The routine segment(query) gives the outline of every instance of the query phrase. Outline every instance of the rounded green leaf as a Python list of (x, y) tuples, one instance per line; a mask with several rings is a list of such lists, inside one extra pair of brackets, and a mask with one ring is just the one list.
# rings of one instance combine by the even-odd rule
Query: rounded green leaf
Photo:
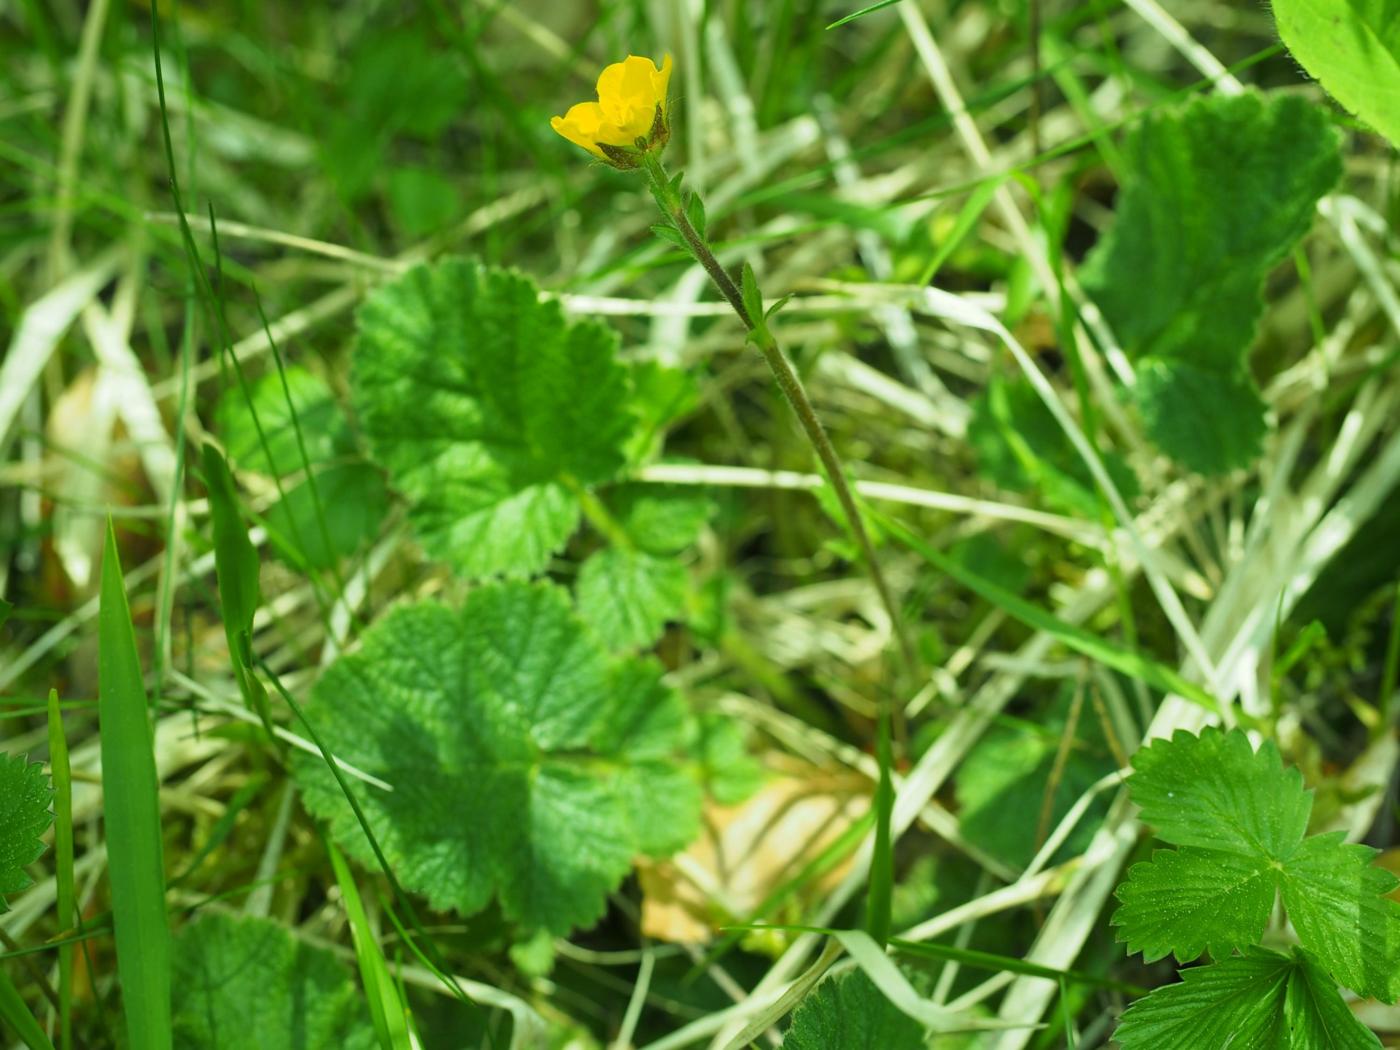
[(265, 512), (270, 535), (276, 549), (293, 562), (301, 561), (313, 568), (329, 568), (341, 558), (351, 555), (382, 526), (388, 506), (388, 496), (379, 470), (362, 461), (353, 461), (329, 466), (315, 474), (315, 490), (307, 479), (286, 490), (285, 496)]
[(344, 416), (325, 380), (302, 367), (288, 367), (283, 376), (272, 370), (250, 385), (246, 399), (241, 386), (233, 385), (221, 397), (216, 414), (228, 460), (239, 469), (283, 476), (303, 470), (307, 463), (302, 457), (303, 444), (310, 464), (325, 462), (333, 456), (345, 427)]
[(667, 621), (678, 619), (684, 605), (687, 577), (686, 568), (673, 557), (658, 557), (636, 550), (606, 548), (591, 555), (583, 564), (576, 585), (579, 613), (608, 647), (621, 650), (649, 646), (659, 638)]
[[(661, 667), (649, 662), (612, 663), (572, 611), (566, 592), (552, 584), (496, 583), (473, 590), (460, 612), (432, 602), (398, 607), (365, 633), (361, 648), (333, 664), (313, 690), (306, 712), (336, 757), (393, 785), (390, 792), (352, 780), (372, 830), (400, 880), (440, 909), (471, 915), (496, 897), (507, 917), (525, 927), (561, 934), (596, 921), (637, 854), (666, 852), (685, 844), (698, 828), (699, 791), (693, 781), (676, 776), (673, 756), (684, 743), (685, 712), (677, 696), (660, 683)], [(341, 790), (319, 757), (297, 755), (293, 767), (309, 810), (328, 821), (337, 842), (365, 864), (373, 854)]]
[(591, 321), (568, 323), (557, 303), (540, 301), (538, 287), (523, 275), (459, 258), (417, 267), (371, 296), (361, 309), (352, 380), (353, 402), (373, 453), (410, 504), (410, 519), (428, 552), (472, 576), (528, 575), (541, 570), (577, 527), (580, 510), (575, 489), (609, 480), (623, 466), (625, 445), (636, 423), (629, 407), (628, 373), (616, 359), (617, 339), (611, 329)]
[(332, 1047), (348, 1050), (374, 1050), (377, 1042), (359, 991), (346, 968), (329, 952), (302, 942), (280, 924), (270, 920), (209, 912), (184, 929), (176, 940), (173, 962), (175, 1009), (173, 1021), (178, 1046), (186, 1050), (320, 1050)]
[(1126, 173), (1114, 224), (1087, 258), (1080, 277), (1131, 358), (1149, 363), (1140, 373), (1136, 393), (1151, 438), (1168, 454), (1192, 470), (1212, 474), (1251, 463), (1265, 429), (1264, 404), (1244, 364), (1263, 306), (1265, 278), (1310, 228), (1318, 201), (1342, 175), (1336, 134), (1323, 110), (1298, 96), (1245, 94), (1199, 98), (1183, 108), (1150, 114), (1125, 142)]

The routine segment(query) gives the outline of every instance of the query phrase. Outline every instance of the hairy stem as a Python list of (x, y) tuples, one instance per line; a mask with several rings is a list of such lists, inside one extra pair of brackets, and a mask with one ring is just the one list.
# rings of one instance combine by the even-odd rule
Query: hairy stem
[(667, 218), (685, 240), (695, 258), (701, 264), (751, 335), (819, 458), (847, 519), (879, 597), (888, 614), (907, 669), (912, 673), (918, 668), (914, 650), (904, 630), (900, 613), (879, 565), (862, 517), (838, 455), (797, 374), (761, 319), (752, 317), (736, 284), (714, 255), (706, 240), (691, 223), (679, 194), (672, 185), (655, 151), (643, 153), (643, 163), (655, 195)]

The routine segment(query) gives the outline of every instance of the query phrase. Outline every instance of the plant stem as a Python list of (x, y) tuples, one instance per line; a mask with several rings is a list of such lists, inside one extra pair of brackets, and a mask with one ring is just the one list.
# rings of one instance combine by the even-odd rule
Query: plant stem
[(905, 632), (897, 605), (881, 571), (861, 514), (837, 453), (799, 378), (761, 318), (751, 317), (739, 289), (715, 256), (704, 237), (692, 225), (677, 191), (672, 185), (656, 152), (643, 153), (643, 165), (649, 177), (654, 194), (666, 217), (683, 237), (695, 258), (707, 272), (720, 292), (733, 308), (767, 363), (773, 375), (819, 458), (850, 526), (881, 602), (885, 608), (907, 669), (913, 675), (918, 663), (913, 648)]
[(570, 489), (579, 500), (585, 519), (616, 548), (623, 550), (631, 550), (634, 546), (631, 538), (602, 502), (592, 491), (572, 477), (567, 475), (562, 479), (565, 486)]

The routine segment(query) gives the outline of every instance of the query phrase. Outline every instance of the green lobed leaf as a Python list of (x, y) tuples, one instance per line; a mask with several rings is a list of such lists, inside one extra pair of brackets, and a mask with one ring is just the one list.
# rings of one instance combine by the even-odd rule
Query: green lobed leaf
[(580, 510), (575, 488), (609, 480), (624, 464), (624, 446), (636, 425), (628, 403), (628, 373), (616, 359), (617, 339), (611, 329), (592, 321), (567, 323), (557, 303), (540, 301), (537, 285), (523, 275), (458, 258), (417, 267), (369, 297), (361, 310), (352, 377), (352, 399), (373, 453), (410, 504), (409, 518), (428, 552), (472, 576), (527, 575), (540, 571), (577, 527)]
[(720, 805), (736, 805), (751, 796), (763, 783), (765, 772), (761, 763), (749, 753), (744, 726), (739, 721), (713, 712), (702, 714), (697, 720), (697, 730), (693, 748), (700, 764), (706, 790)]
[(656, 457), (661, 449), (665, 430), (695, 409), (699, 401), (699, 386), (695, 377), (684, 369), (670, 367), (654, 360), (633, 361), (630, 366), (631, 392), (629, 410), (637, 419), (637, 426), (625, 445), (628, 464), (640, 464)]
[(1266, 406), (1251, 376), (1242, 368), (1213, 370), (1188, 361), (1148, 358), (1139, 363), (1135, 396), (1147, 431), (1158, 445), (1173, 455), (1182, 465), (1200, 474), (1217, 475), (1253, 461), (1261, 452), (1263, 438), (1267, 434)]
[(1332, 94), (1346, 109), (1387, 137), (1393, 145), (1400, 146), (1400, 3), (1395, 0), (1272, 0), (1273, 11), (1280, 37), (1298, 62)]
[(328, 951), (306, 944), (274, 920), (209, 912), (182, 930), (175, 942), (173, 965), (176, 1000), (173, 1022), (178, 1045), (184, 1050), (320, 1050), (332, 1047), (348, 1050), (375, 1050), (378, 1044), (359, 991), (345, 967)]
[(4, 895), (17, 893), (33, 883), (24, 869), (41, 856), (45, 849), (42, 836), (52, 822), (52, 789), (41, 763), (29, 763), (24, 755), (9, 755), (0, 751), (0, 914), (9, 909)]
[(1197, 735), (1178, 729), (1170, 739), (1158, 739), (1133, 754), (1133, 774), (1128, 781), (1133, 802), (1142, 809), (1142, 820), (1156, 829), (1159, 837), (1174, 844), (1241, 853), (1258, 852), (1271, 857), (1287, 856), (1305, 835), (1312, 802), (1298, 769), (1285, 769), (1276, 746), (1267, 740), (1256, 753), (1245, 734), (1211, 729)]
[(996, 533), (989, 531), (975, 533), (957, 541), (948, 550), (949, 556), (967, 571), (1008, 592), (1021, 593), (1026, 591), (1032, 578), (1034, 549), (1031, 544), (1019, 543), (1014, 530), (1009, 530), (1005, 540)]
[(699, 784), (676, 762), (678, 749), (688, 736), (688, 712), (677, 694), (662, 681), (663, 667), (652, 658), (623, 661), (614, 665), (610, 689), (612, 694), (605, 717), (596, 734), (591, 747), (604, 755), (625, 755), (628, 760), (612, 769), (613, 785), (624, 806), (640, 853), (663, 857), (687, 847), (699, 831), (698, 817), (701, 795)]
[(1290, 976), (1285, 1002), (1285, 1019), (1295, 1047), (1315, 1047), (1327, 1050), (1380, 1050), (1380, 1041), (1353, 1013), (1338, 993), (1334, 982), (1308, 951), (1294, 950), (1295, 967)]
[[(284, 498), (271, 506), (266, 513), (269, 537), (275, 549), (291, 563), (303, 563), (313, 568), (328, 568), (340, 559), (353, 554), (367, 538), (373, 536), (383, 523), (388, 507), (388, 494), (380, 474), (373, 466), (364, 462), (345, 462), (316, 471), (314, 494), (308, 479), (287, 490)], [(317, 509), (317, 500), (326, 525), (323, 533)]]
[(891, 1004), (862, 970), (854, 970), (839, 976), (825, 978), (802, 1001), (794, 1013), (792, 1024), (783, 1041), (784, 1050), (923, 1050), (926, 1044), (925, 1030), (919, 1023)]
[(1340, 831), (1310, 837), (1288, 858), (1280, 877), (1284, 905), (1301, 941), (1336, 980), (1360, 994), (1393, 1003), (1400, 996), (1400, 904), (1387, 897), (1400, 883), (1392, 873), (1372, 863), (1378, 851), (1363, 845), (1345, 843)]
[(641, 551), (656, 555), (673, 554), (686, 549), (697, 540), (705, 524), (714, 513), (714, 502), (688, 486), (624, 483), (610, 489), (604, 498), (609, 510), (633, 544)]
[(432, 168), (416, 166), (402, 166), (391, 169), (388, 174), (386, 190), (391, 210), (398, 224), (407, 235), (414, 238), (420, 238), (439, 230), (457, 218), (461, 210), (463, 198), (460, 189), (450, 179)]
[(1121, 904), (1113, 919), (1130, 952), (1142, 953), (1148, 963), (1171, 953), (1181, 962), (1193, 960), (1207, 950), (1217, 959), (1258, 942), (1265, 929), (1277, 892), (1275, 872), (1267, 858), (1183, 846), (1180, 850), (1155, 850), (1151, 861), (1133, 865), (1116, 893)]
[[(699, 788), (675, 766), (674, 755), (684, 740), (685, 706), (661, 683), (658, 664), (633, 660), (613, 663), (573, 613), (564, 590), (549, 584), (497, 583), (475, 589), (460, 611), (432, 603), (398, 606), (364, 634), (362, 648), (333, 663), (313, 690), (305, 712), (336, 756), (392, 784), (392, 792), (355, 784), (371, 828), (403, 885), (425, 895), (434, 908), (472, 915), (497, 898), (506, 917), (530, 931), (542, 929), (561, 935), (595, 921), (638, 853), (665, 853), (691, 838), (698, 828)], [(297, 754), (292, 765), (310, 811), (328, 821), (335, 839), (354, 857), (368, 864), (373, 856), (345, 799), (323, 761)]]
[(1198, 737), (1180, 730), (1169, 740), (1158, 740), (1136, 753), (1129, 788), (1145, 822), (1155, 826), (1161, 838), (1180, 847), (1177, 851), (1158, 851), (1149, 862), (1135, 865), (1117, 892), (1121, 905), (1111, 920), (1130, 949), (1152, 960), (1171, 953), (1184, 962), (1207, 949), (1218, 958), (1260, 939), (1279, 892), (1303, 947), (1336, 979), (1359, 994), (1390, 1002), (1400, 996), (1400, 904), (1386, 897), (1400, 882), (1394, 875), (1371, 863), (1376, 850), (1346, 843), (1338, 832), (1304, 838), (1313, 801), (1296, 770), (1284, 768), (1276, 747), (1267, 742), (1256, 753), (1243, 732), (1207, 729)]
[(1379, 1050), (1380, 1041), (1361, 1024), (1344, 1003), (1330, 978), (1306, 951), (1295, 951), (1293, 958), (1255, 947), (1243, 955), (1182, 971), (1180, 983), (1161, 987), (1135, 1002), (1124, 1014), (1113, 1036), (1122, 1050), (1198, 1050), (1205, 1047), (1245, 1047), (1260, 1050)]
[(584, 560), (576, 584), (576, 597), (579, 614), (609, 648), (618, 650), (644, 648), (651, 645), (660, 637), (666, 623), (678, 619), (684, 606), (687, 578), (685, 566), (674, 557), (659, 557), (640, 551), (613, 547), (599, 550)]
[(1252, 1050), (1292, 1050), (1286, 1031), (1285, 1003), (1292, 966), (1285, 956), (1255, 948), (1246, 954), (1182, 971), (1180, 983), (1159, 988), (1134, 1003), (1123, 1015), (1114, 1035), (1122, 1050), (1202, 1050), (1206, 1047), (1238, 1046)]
[[(1048, 822), (1042, 827), (1041, 817), (1053, 767), (1068, 720), (1068, 710), (1074, 687), (1068, 685), (1049, 709), (1036, 716), (1036, 724), (1007, 724), (991, 727), (958, 768), (955, 786), (963, 832), (971, 841), (1012, 866), (1025, 867), (1040, 847), (1038, 837), (1049, 833), (1087, 789), (1116, 767), (1102, 734), (1100, 723), (1090, 703), (1083, 704), (1073, 743), (1065, 759), (1051, 802)], [(1065, 842), (1059, 857), (1083, 851), (1097, 827), (1096, 817), (1107, 809), (1107, 799), (1099, 799)]]
[(297, 439), (298, 423), (309, 461), (314, 464), (332, 460), (346, 426), (344, 416), (325, 380), (302, 367), (285, 368), (286, 390), (277, 371), (266, 373), (251, 385), (248, 399), (237, 386), (226, 390), (219, 403), (216, 416), (228, 458), (241, 470), (283, 476), (301, 471), (305, 466)]
[(1090, 254), (1080, 276), (1144, 378), (1136, 392), (1152, 440), (1188, 468), (1212, 474), (1248, 464), (1256, 454), (1265, 423), (1262, 402), (1244, 364), (1262, 306), (1264, 278), (1310, 228), (1317, 201), (1338, 181), (1341, 171), (1336, 135), (1322, 111), (1299, 96), (1248, 94), (1199, 98), (1180, 110), (1149, 115), (1123, 148), (1127, 171), (1113, 227)]

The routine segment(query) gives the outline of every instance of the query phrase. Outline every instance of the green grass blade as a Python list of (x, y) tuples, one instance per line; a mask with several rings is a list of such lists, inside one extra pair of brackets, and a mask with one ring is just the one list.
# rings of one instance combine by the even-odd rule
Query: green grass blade
[(258, 558), (237, 508), (237, 500), (231, 474), (222, 455), (212, 443), (206, 442), (203, 448), (203, 468), (210, 501), (210, 510), (213, 523), (215, 560), (222, 616), (232, 655), (246, 667), (248, 663), (245, 653), (259, 599)]
[(889, 700), (881, 703), (878, 722), (877, 753), (879, 776), (874, 800), (875, 820), (875, 839), (870, 868), (867, 904), (867, 928), (872, 939), (883, 948), (888, 941), (891, 927), (893, 882), (893, 843), (891, 828), (894, 799)]
[[(1131, 996), (1145, 995), (1148, 990), (1139, 985), (1115, 980), (1084, 971), (1051, 967), (1025, 961), (1019, 958), (934, 942), (919, 942), (892, 936), (888, 946), (897, 953), (918, 956), (927, 960), (956, 962), (967, 967), (990, 972), (1007, 972), (1115, 990)], [(844, 929), (813, 925), (768, 923), (731, 924), (724, 929), (738, 931), (775, 930), (831, 936), (852, 932)]]
[(976, 225), (997, 192), (1006, 180), (1006, 174), (998, 174), (979, 183), (959, 213), (952, 228), (927, 264), (918, 282), (922, 286), (931, 284), (941, 268), (963, 242)]
[(413, 1044), (408, 1026), (406, 1004), (402, 1001), (370, 924), (352, 873), (343, 857), (327, 838), (324, 843), (343, 898), (359, 968), (376, 1034), (383, 1050), (412, 1050)]
[[(388, 862), (348, 781), (319, 734), (274, 671), (263, 659), (258, 663), (273, 685), (276, 692), (288, 706), (318, 750), (352, 810), (381, 870), (393, 891), (395, 899), (403, 909), (414, 931), (427, 947), (432, 964), (430, 968), (462, 1004), (474, 1010), (477, 1006), (466, 995), (457, 982), (449, 977), (440, 951), (420, 923), (409, 899)], [(418, 940), (411, 938), (405, 938), (407, 944), (416, 951)], [(256, 681), (255, 675), (249, 674), (249, 680)]]
[(0, 599), (0, 626), (2, 626), (8, 618), (14, 607), (3, 599)]
[(147, 1050), (171, 1050), (170, 935), (164, 897), (165, 889), (157, 778), (147, 700), (112, 524), (109, 518), (102, 570), (99, 621), (99, 713), (104, 817), (118, 969), (129, 1045)]
[(1065, 621), (995, 584), (937, 551), (902, 524), (880, 512), (871, 510), (870, 514), (894, 537), (930, 562), (933, 566), (1026, 625), (1050, 634), (1069, 647), (1107, 666), (1164, 692), (1175, 693), (1215, 714), (1221, 714), (1221, 704), (1211, 693), (1186, 679), (1170, 667), (1130, 649), (1125, 648)]
[(909, 941), (893, 937), (889, 943), (896, 952), (923, 957), (927, 959), (952, 961), (968, 967), (991, 972), (1007, 972), (1112, 989), (1131, 996), (1145, 995), (1148, 990), (1141, 986), (1108, 978), (1078, 970), (1063, 970), (1028, 962), (1018, 958), (944, 944)]
[[(254, 302), (265, 337), (272, 354), (290, 419), (292, 423), (300, 461), (312, 499), (313, 508), (320, 539), (327, 551), (332, 552), (334, 548), (324, 507), (314, 469), (308, 452), (300, 419), (288, 381), (282, 352), (273, 336), (272, 328), (263, 309), (261, 300), (254, 291)], [(332, 558), (331, 571), (337, 590), (337, 594), (344, 594), (345, 584), (340, 572), (338, 559)], [(297, 544), (304, 552), (304, 545)]]
[(233, 668), (246, 705), (260, 717), (270, 740), (275, 740), (267, 697), (263, 690), (254, 687), (251, 674), (253, 621), (260, 600), (259, 560), (239, 511), (232, 476), (222, 455), (210, 441), (203, 446), (202, 462), (209, 499), (214, 537), (214, 552), (221, 613)]
[(876, 0), (878, 1), (843, 17), (834, 22), (827, 25), (826, 29), (830, 30), (844, 25), (862, 17), (899, 2), (901, 0)]
[[(61, 929), (69, 929), (76, 921), (71, 774), (68, 750), (57, 691), (51, 689), (48, 700), (48, 727), (51, 775), (54, 789), (56, 907)], [(66, 944), (59, 947), (59, 1033), (61, 1050), (72, 1050), (73, 945)]]
[(14, 1029), (26, 1046), (34, 1050), (54, 1050), (53, 1046), (36, 1020), (25, 1004), (17, 989), (2, 969), (0, 969), (0, 1018)]

